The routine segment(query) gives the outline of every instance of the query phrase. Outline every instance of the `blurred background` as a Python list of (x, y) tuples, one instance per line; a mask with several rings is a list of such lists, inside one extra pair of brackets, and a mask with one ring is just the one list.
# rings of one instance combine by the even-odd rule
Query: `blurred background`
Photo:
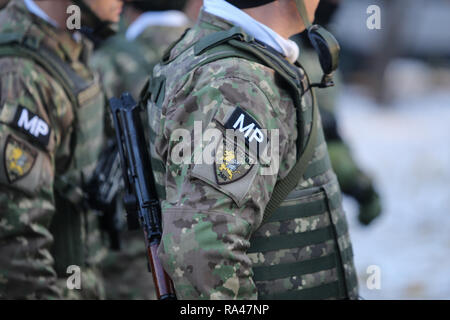
[[(357, 223), (356, 216), (358, 209), (356, 201), (346, 196), (344, 202), (350, 224), (355, 256), (355, 261), (359, 276), (361, 296), (366, 299), (450, 299), (450, 74), (450, 0), (342, 0), (328, 27), (337, 37), (342, 47), (341, 66), (342, 81), (339, 90), (335, 111), (340, 133), (349, 146), (356, 162), (371, 177), (378, 192), (383, 210), (382, 214), (367, 227)], [(370, 5), (377, 5), (380, 9), (380, 29), (370, 29), (367, 24), (373, 25), (374, 11), (367, 12)], [(379, 289), (367, 285), (367, 280), (374, 274), (370, 266), (378, 267), (380, 279)]]

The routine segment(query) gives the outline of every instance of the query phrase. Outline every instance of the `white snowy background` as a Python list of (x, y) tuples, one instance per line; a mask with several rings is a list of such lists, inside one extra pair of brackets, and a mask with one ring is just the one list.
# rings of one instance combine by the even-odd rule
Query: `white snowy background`
[[(382, 39), (386, 32), (390, 32), (388, 20), (395, 17), (394, 29), (400, 30), (397, 47), (405, 58), (391, 60), (384, 78), (384, 84), (388, 105), (380, 106), (375, 103), (366, 87), (347, 84), (342, 90), (336, 111), (341, 133), (352, 148), (353, 154), (360, 166), (373, 177), (377, 188), (381, 195), (384, 212), (371, 226), (363, 227), (357, 223), (356, 205), (351, 198), (344, 198), (344, 204), (350, 224), (361, 296), (366, 299), (450, 299), (450, 30), (450, 2), (446, 0), (396, 0), (399, 17), (385, 10), (382, 0), (344, 0), (330, 27), (337, 36), (343, 47), (364, 54), (372, 54), (384, 46)], [(381, 30), (369, 30), (366, 26), (368, 5), (381, 5)], [(368, 276), (367, 268), (372, 265), (378, 266), (381, 273), (380, 289), (370, 290), (366, 283)], [(411, 59), (417, 57), (441, 57), (442, 64), (438, 66), (425, 63), (426, 59)]]
[[(361, 88), (348, 86), (342, 91), (337, 110), (341, 133), (345, 137), (361, 167), (371, 174), (381, 195), (384, 212), (373, 224), (367, 227), (360, 226), (356, 219), (355, 203), (349, 198), (344, 199), (344, 204), (350, 224), (355, 256), (355, 263), (358, 270), (361, 296), (365, 299), (450, 299), (450, 90), (441, 89), (425, 92), (398, 87), (398, 91), (405, 93), (397, 97), (392, 105), (381, 107), (376, 105), (364, 92)], [(366, 269), (371, 265), (379, 266), (381, 273), (380, 289), (369, 290), (366, 281), (369, 274)], [(402, 74), (408, 78), (415, 74)]]

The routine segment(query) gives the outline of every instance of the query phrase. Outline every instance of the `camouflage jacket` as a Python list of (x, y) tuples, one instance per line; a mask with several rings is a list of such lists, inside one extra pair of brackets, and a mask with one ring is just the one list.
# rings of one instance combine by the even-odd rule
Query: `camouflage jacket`
[(67, 30), (55, 28), (42, 19), (30, 14), (22, 0), (13, 0), (0, 14), (0, 36), (20, 33), (27, 42), (45, 47), (48, 53), (63, 61), (72, 74), (90, 85), (77, 95), (79, 109), (75, 106), (61, 82), (56, 80), (48, 70), (32, 59), (16, 56), (0, 56), (0, 252), (0, 298), (59, 298), (66, 279), (62, 280), (63, 287), (57, 285), (57, 275), (64, 275), (69, 264), (76, 264), (83, 267), (86, 260), (89, 243), (95, 235), (85, 225), (82, 205), (81, 184), (87, 180), (95, 167), (95, 162), (103, 142), (104, 102), (96, 76), (87, 67), (87, 59), (93, 46), (83, 38), (77, 42)]
[[(148, 102), (148, 115), (150, 126), (152, 165), (162, 201), (163, 237), (159, 252), (162, 263), (174, 282), (178, 298), (185, 299), (253, 299), (276, 292), (292, 291), (328, 283), (336, 280), (336, 269), (325, 270), (314, 274), (256, 283), (254, 279), (254, 267), (266, 268), (273, 264), (286, 263), (323, 257), (334, 251), (338, 242), (334, 240), (301, 248), (262, 253), (250, 250), (255, 236), (269, 244), (271, 235), (293, 234), (311, 231), (338, 223), (346, 226), (345, 217), (341, 208), (333, 211), (333, 222), (331, 222), (331, 212), (292, 221), (268, 223), (261, 227), (264, 212), (276, 183), (286, 177), (296, 162), (297, 137), (304, 143), (311, 128), (311, 95), (302, 96), (302, 110), (306, 115), (304, 125), (297, 127), (296, 112), (290, 91), (281, 82), (274, 70), (260, 63), (245, 59), (230, 57), (198, 66), (209, 54), (195, 55), (195, 44), (212, 32), (231, 29), (232, 25), (228, 22), (203, 11), (198, 22), (172, 49), (163, 62), (155, 67), (150, 87), (157, 88), (161, 82), (165, 89), (156, 89), (165, 98), (153, 97)], [(312, 162), (317, 170), (299, 181), (295, 190), (298, 194), (315, 189), (332, 182), (329, 195), (339, 200), (339, 189), (330, 166), (322, 131), (320, 119), (316, 119), (322, 140), (317, 144)], [(263, 141), (261, 134), (268, 136), (268, 143), (261, 149), (270, 150), (272, 156), (279, 156), (278, 166), (271, 167), (277, 160), (257, 162), (250, 160), (258, 157), (254, 152), (245, 153), (239, 146), (225, 149), (223, 141), (234, 145), (233, 138), (226, 137), (226, 130), (235, 128), (245, 132), (245, 139)], [(348, 234), (338, 234), (340, 245), (348, 251), (352, 249)], [(324, 195), (318, 193), (299, 201), (323, 201)], [(218, 161), (210, 163), (198, 161), (209, 154)], [(343, 267), (354, 277), (352, 260)], [(300, 76), (307, 79), (302, 69), (296, 69)], [(263, 171), (269, 165), (274, 171)], [(203, 147), (201, 156), (195, 151)], [(195, 150), (191, 155), (191, 145)], [(213, 130), (218, 129), (218, 136)]]
[(139, 97), (140, 91), (144, 85), (153, 68), (163, 55), (164, 51), (181, 36), (185, 28), (181, 27), (152, 26), (145, 29), (136, 39), (131, 41), (126, 38), (123, 32), (105, 41), (95, 53), (92, 60), (91, 65), (101, 73), (102, 77), (102, 81), (108, 98), (120, 96), (124, 92), (130, 92), (136, 99)]
[[(102, 83), (108, 98), (118, 97), (124, 92), (129, 92), (137, 99), (144, 84), (156, 64), (161, 58), (169, 45), (180, 37), (184, 31), (184, 27), (153, 26), (147, 27), (135, 40), (128, 40), (122, 32), (108, 39), (95, 51), (90, 65), (99, 71), (102, 76)], [(118, 252), (111, 252), (102, 264), (102, 274), (105, 281), (106, 297), (114, 299), (156, 299), (155, 291), (151, 275), (148, 271), (147, 264), (146, 249), (143, 244), (142, 231), (128, 232), (123, 238), (124, 242), (122, 249)], [(127, 25), (125, 18), (122, 24)]]

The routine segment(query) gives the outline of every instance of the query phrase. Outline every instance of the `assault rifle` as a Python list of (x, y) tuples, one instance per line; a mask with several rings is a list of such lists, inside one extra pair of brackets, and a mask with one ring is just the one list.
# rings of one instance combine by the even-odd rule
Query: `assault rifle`
[(121, 250), (121, 240), (120, 235), (123, 229), (119, 198), (120, 193), (123, 188), (122, 174), (120, 166), (120, 161), (117, 144), (113, 139), (108, 141), (106, 149), (102, 152), (93, 175), (85, 190), (86, 195), (89, 202), (89, 206), (99, 212), (99, 216), (100, 228), (109, 235), (111, 249), (116, 250)]
[(140, 117), (140, 108), (129, 93), (123, 93), (120, 99), (114, 98), (110, 99), (110, 108), (112, 113), (125, 188), (124, 204), (127, 212), (127, 221), (133, 221), (136, 215), (144, 232), (149, 267), (152, 274), (158, 300), (172, 300), (176, 299), (173, 283), (163, 268), (157, 254), (157, 250), (161, 241), (162, 232), (161, 219), (161, 208), (154, 181), (149, 154)]

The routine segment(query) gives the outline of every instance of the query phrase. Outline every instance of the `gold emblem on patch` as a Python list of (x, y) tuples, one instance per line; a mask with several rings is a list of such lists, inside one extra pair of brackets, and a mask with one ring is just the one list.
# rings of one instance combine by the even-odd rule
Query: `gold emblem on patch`
[(219, 148), (219, 150), (217, 150), (215, 167), (216, 175), (216, 179), (218, 184), (225, 184), (233, 182), (238, 180), (245, 176), (250, 170), (252, 166), (249, 162), (249, 157), (245, 153), (238, 148), (234, 150), (227, 150), (223, 151), (223, 148)]
[(4, 160), (5, 165), (6, 175), (10, 183), (12, 183), (22, 178), (28, 174), (31, 170), (33, 166), (37, 156), (37, 152), (28, 147), (25, 143), (19, 141), (10, 136), (7, 139), (4, 154), (5, 159)]

